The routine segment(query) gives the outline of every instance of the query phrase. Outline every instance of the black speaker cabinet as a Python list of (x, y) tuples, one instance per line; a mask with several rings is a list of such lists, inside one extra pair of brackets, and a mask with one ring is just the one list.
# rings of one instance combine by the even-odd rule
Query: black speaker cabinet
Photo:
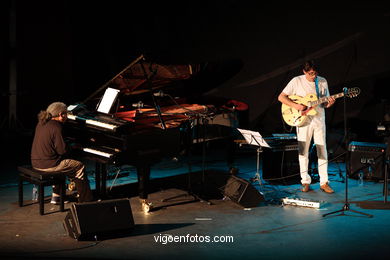
[(358, 179), (358, 174), (361, 170), (363, 173), (364, 179), (371, 180), (377, 180), (384, 179), (384, 166), (385, 158), (386, 144), (378, 143), (358, 142), (354, 141), (349, 144), (348, 149), (349, 154), (348, 158), (348, 168), (347, 166), (349, 177), (351, 178)]
[(258, 206), (260, 202), (264, 201), (264, 197), (247, 181), (243, 179), (236, 176), (231, 176), (228, 180), (225, 186), (224, 192), (224, 196), (228, 197), (234, 202), (246, 208), (254, 207)]
[(129, 199), (117, 199), (113, 200), (109, 200), (97, 202), (80, 203), (76, 203), (71, 206), (70, 211), (66, 216), (63, 222), (64, 227), (69, 236), (78, 240), (94, 240), (96, 239), (101, 240), (101, 238), (112, 237), (118, 236), (129, 233), (134, 227), (134, 222)]
[(300, 178), (299, 172), (300, 172), (298, 157), (298, 145), (294, 149), (288, 150), (284, 150), (266, 149), (268, 148), (263, 149), (262, 158), (262, 164), (263, 174), (262, 176), (264, 180), (271, 179), (269, 180), (290, 176), (294, 176), (294, 178), (288, 178), (285, 180), (299, 182)]

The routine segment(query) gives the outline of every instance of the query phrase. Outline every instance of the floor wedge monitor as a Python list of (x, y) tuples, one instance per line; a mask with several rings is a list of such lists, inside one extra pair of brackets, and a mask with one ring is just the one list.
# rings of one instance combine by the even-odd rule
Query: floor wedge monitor
[(248, 181), (233, 175), (228, 179), (228, 180), (225, 186), (224, 191), (224, 195), (230, 199), (234, 202), (244, 207), (245, 208), (249, 208), (258, 206), (263, 200), (264, 202), (264, 198)]
[(128, 199), (117, 199), (113, 200), (109, 200), (96, 202), (78, 203), (73, 204), (70, 209), (63, 222), (64, 227), (69, 236), (78, 240), (102, 240), (103, 238), (110, 237), (122, 236), (130, 233), (134, 226), (134, 221), (131, 209), (130, 200)]

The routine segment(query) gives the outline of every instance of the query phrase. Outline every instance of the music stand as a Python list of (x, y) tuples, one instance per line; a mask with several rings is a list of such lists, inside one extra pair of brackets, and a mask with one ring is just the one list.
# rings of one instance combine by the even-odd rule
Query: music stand
[(259, 184), (261, 189), (263, 188), (264, 182), (260, 173), (260, 154), (262, 151), (262, 147), (264, 147), (271, 148), (262, 137), (260, 133), (258, 132), (242, 129), (237, 128), (237, 129), (242, 135), (246, 141), (248, 145), (250, 145), (256, 147), (257, 155), (257, 165), (256, 170), (255, 177), (251, 178), (252, 182), (258, 181)]

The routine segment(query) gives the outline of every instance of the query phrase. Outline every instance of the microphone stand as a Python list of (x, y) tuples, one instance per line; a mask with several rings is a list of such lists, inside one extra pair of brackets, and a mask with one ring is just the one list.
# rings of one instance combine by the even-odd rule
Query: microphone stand
[(205, 202), (209, 205), (213, 205), (213, 203), (209, 200), (203, 197), (208, 197), (206, 196), (205, 195), (205, 181), (206, 161), (206, 148), (207, 142), (206, 144), (207, 134), (207, 128), (208, 120), (207, 116), (203, 115), (200, 116), (200, 117), (202, 121), (201, 122), (203, 127), (202, 146), (202, 167), (201, 186), (201, 192), (200, 192), (202, 197), (199, 197), (201, 202)]
[[(141, 61), (141, 67), (144, 73), (145, 78), (150, 89), (151, 91), (152, 89), (152, 80), (155, 75), (156, 77), (157, 72), (157, 68), (153, 69), (152, 68), (152, 64), (150, 64), (149, 69), (150, 72), (151, 70), (151, 74), (149, 76), (148, 73), (147, 73), (143, 63)], [(164, 130), (166, 130), (166, 126), (161, 113), (160, 107), (157, 103), (156, 99), (153, 93), (152, 94), (152, 100), (158, 116), (159, 120), (161, 124), (161, 128)]]
[(152, 94), (152, 100), (155, 108), (157, 112), (158, 117), (161, 124), (161, 128), (164, 130), (166, 130), (166, 126), (164, 120), (163, 120), (161, 112), (160, 107), (157, 103), (156, 99), (153, 93)]
[[(346, 166), (345, 187), (345, 200), (344, 205), (342, 209), (324, 214), (323, 213), (323, 217), (337, 213), (342, 213), (339, 215), (346, 215), (344, 211), (349, 211), (364, 215), (370, 218), (374, 216), (372, 215), (354, 210), (350, 209), (350, 205), (348, 199), (348, 174), (349, 176), (351, 171), (350, 162), (350, 156), (348, 152), (346, 152), (345, 161)], [(346, 98), (347, 88), (343, 88), (344, 95), (343, 96), (343, 103), (344, 123), (344, 131), (345, 143), (346, 151), (348, 151), (348, 145), (349, 139), (347, 136), (347, 126), (346, 105)]]
[(385, 160), (385, 169), (384, 180), (384, 184), (383, 189), (384, 189), (383, 193), (384, 197), (384, 203), (387, 204), (388, 200), (387, 202), (388, 192), (388, 171), (390, 160), (388, 155)]
[[(201, 187), (202, 191), (201, 192), (201, 196), (197, 194), (193, 191), (192, 184), (191, 176), (192, 172), (191, 160), (192, 152), (191, 152), (193, 144), (193, 139), (192, 135), (187, 136), (188, 140), (187, 139), (188, 145), (188, 155), (189, 159), (188, 166), (189, 170), (188, 172), (187, 187), (187, 191), (183, 194), (176, 195), (171, 197), (160, 200), (163, 202), (166, 202), (171, 200), (186, 196), (191, 196), (194, 198), (192, 201), (186, 202), (186, 203), (198, 201), (203, 202), (207, 202), (208, 205), (212, 205), (214, 204), (210, 201), (202, 197), (204, 194), (205, 186), (204, 188), (205, 182), (205, 172), (206, 148), (205, 144), (206, 136), (206, 128), (205, 124), (207, 119), (204, 117), (200, 116), (200, 114), (197, 114), (197, 120), (198, 120), (200, 121), (198, 122), (203, 124), (203, 135), (201, 140), (203, 141), (202, 146), (202, 166)], [(198, 140), (199, 142), (199, 138), (198, 136)]]

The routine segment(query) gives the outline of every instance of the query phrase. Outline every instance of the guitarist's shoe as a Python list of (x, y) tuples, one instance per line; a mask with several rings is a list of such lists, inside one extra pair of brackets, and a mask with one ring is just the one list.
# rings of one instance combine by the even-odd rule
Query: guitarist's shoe
[(310, 190), (310, 184), (302, 184), (302, 186), (301, 191), (304, 192), (309, 192)]
[(334, 190), (330, 187), (328, 183), (326, 183), (322, 185), (321, 184), (320, 188), (323, 192), (328, 193), (334, 193)]

